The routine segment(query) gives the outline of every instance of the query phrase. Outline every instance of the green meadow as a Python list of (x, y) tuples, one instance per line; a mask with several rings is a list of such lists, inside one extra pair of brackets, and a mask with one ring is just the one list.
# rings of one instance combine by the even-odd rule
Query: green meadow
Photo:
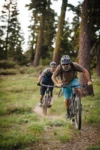
[[(52, 108), (49, 109), (48, 114), (47, 116), (54, 116), (55, 118), (53, 119), (49, 117), (43, 117), (35, 112), (34, 109), (37, 105), (39, 101), (39, 86), (37, 86), (37, 80), (39, 73), (39, 72), (42, 68), (42, 67), (34, 69), (30, 67), (28, 68), (20, 69), (20, 71), (15, 73), (15, 75), (1, 75), (0, 78), (0, 149), (3, 150), (11, 150), (15, 149), (26, 150), (32, 149), (30, 147), (35, 143), (41, 142), (43, 140), (42, 136), (47, 134), (49, 128), (52, 128), (53, 135), (55, 139), (59, 140), (61, 142), (65, 143), (66, 141), (70, 141), (75, 133), (78, 132), (75, 128), (70, 122), (66, 120), (65, 115), (65, 109), (63, 99), (63, 97), (58, 97), (59, 89), (56, 88), (54, 89), (53, 104)], [(95, 75), (92, 76), (95, 95), (96, 96), (92, 97), (90, 96), (82, 98), (83, 114), (82, 112), (83, 124), (81, 125), (87, 124), (91, 126), (100, 126), (100, 78)], [(100, 139), (98, 139), (98, 140), (100, 144)], [(88, 148), (90, 149), (92, 150), (92, 148)]]

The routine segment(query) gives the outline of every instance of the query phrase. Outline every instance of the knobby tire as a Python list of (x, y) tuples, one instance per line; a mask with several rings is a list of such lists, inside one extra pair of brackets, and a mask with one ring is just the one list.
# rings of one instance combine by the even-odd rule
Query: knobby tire
[(82, 120), (82, 110), (81, 106), (82, 108), (81, 104), (81, 100), (79, 95), (77, 95), (75, 99), (75, 125), (78, 130), (82, 129), (81, 128)]
[(43, 102), (43, 114), (46, 115), (47, 115), (47, 105), (48, 97), (46, 95)]

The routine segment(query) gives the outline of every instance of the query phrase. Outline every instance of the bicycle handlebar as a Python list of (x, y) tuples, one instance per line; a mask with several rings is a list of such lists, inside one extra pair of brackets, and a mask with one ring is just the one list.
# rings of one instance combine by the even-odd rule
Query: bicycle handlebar
[[(60, 87), (53, 85), (49, 85), (41, 84), (38, 86), (51, 87), (64, 88), (69, 84), (63, 85)], [(81, 84), (77, 85), (70, 86), (71, 88), (75, 88), (79, 86), (83, 87), (83, 88), (87, 86), (89, 84)]]
[[(78, 85), (72, 85), (69, 87), (74, 88), (75, 88), (79, 86), (83, 87), (83, 88), (89, 85), (87, 84), (80, 84)], [(68, 85), (68, 84), (64, 85), (61, 86), (64, 88)]]
[(40, 84), (40, 86), (49, 87), (56, 87), (58, 86), (52, 85), (50, 85)]

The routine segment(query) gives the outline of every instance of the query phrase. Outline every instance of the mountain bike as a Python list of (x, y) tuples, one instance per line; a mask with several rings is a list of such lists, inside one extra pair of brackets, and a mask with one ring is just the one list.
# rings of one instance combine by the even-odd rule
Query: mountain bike
[(71, 121), (75, 124), (75, 126), (79, 131), (81, 129), (82, 121), (82, 107), (80, 94), (76, 91), (76, 89), (78, 86), (85, 87), (86, 87), (86, 83), (85, 85), (79, 85), (71, 86), (72, 90), (72, 92), (70, 100), (70, 104), (69, 109), (70, 117)]
[(41, 84), (41, 86), (43, 86), (47, 87), (46, 92), (45, 90), (45, 95), (44, 95), (42, 107), (43, 109), (43, 114), (46, 115), (47, 113), (47, 109), (51, 107), (51, 93), (50, 88), (55, 86)]

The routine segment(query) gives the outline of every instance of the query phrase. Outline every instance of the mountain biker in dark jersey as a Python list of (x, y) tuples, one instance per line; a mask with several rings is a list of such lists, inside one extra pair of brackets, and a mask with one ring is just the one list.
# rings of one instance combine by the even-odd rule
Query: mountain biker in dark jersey
[[(64, 88), (62, 88), (63, 96), (64, 96), (64, 100), (67, 112), (66, 116), (67, 118), (71, 117), (69, 115), (69, 101), (71, 94), (71, 86), (74, 85), (79, 85), (79, 80), (78, 80), (77, 76), (77, 72), (82, 72), (84, 73), (87, 80), (88, 81), (87, 84), (90, 85), (92, 84), (89, 73), (88, 72), (85, 68), (75, 62), (71, 62), (70, 59), (71, 58), (67, 55), (63, 55), (65, 56), (62, 56), (61, 60), (61, 64), (57, 66), (56, 70), (55, 71), (53, 74), (52, 78), (53, 82), (57, 85), (56, 86), (60, 87), (65, 84), (66, 86), (66, 84), (68, 85)], [(80, 86), (77, 87), (77, 92), (81, 93), (79, 94), (82, 95), (81, 91)], [(59, 83), (57, 79), (57, 76), (61, 76), (61, 82)]]
[[(57, 65), (56, 66), (56, 62), (51, 62), (50, 64), (50, 68), (47, 68), (44, 70), (43, 71), (40, 75), (38, 79), (38, 81), (37, 85), (40, 85), (40, 82), (42, 82), (42, 84), (49, 85), (54, 85), (54, 81), (53, 83), (51, 76), (52, 77), (53, 72), (54, 72)], [(47, 88), (48, 87), (42, 86), (40, 88), (40, 101), (39, 105), (42, 106), (42, 102), (45, 92)], [(53, 87), (50, 87), (51, 95), (52, 98)]]

